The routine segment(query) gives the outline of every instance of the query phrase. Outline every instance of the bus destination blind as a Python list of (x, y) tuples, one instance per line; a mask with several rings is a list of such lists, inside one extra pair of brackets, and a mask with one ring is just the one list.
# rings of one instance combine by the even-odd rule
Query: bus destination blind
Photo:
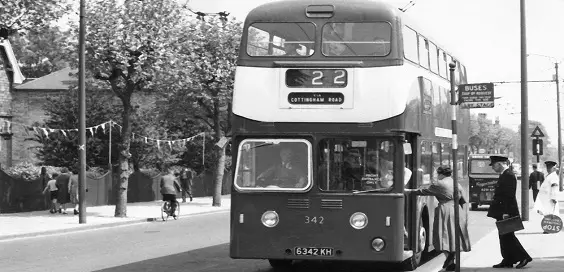
[(343, 69), (288, 69), (286, 72), (286, 78), (285, 80), (287, 87), (294, 88), (342, 88), (346, 87), (348, 82), (348, 78), (347, 71)]
[(309, 93), (303, 92), (293, 92), (288, 95), (288, 102), (291, 104), (315, 104), (336, 105), (341, 105), (344, 101), (344, 96), (342, 93), (320, 92), (313, 92)]

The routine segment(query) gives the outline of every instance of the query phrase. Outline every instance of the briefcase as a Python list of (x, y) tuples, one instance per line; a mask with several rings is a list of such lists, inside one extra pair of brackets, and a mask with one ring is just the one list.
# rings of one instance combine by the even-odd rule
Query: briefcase
[(503, 235), (511, 232), (515, 232), (524, 229), (524, 227), (521, 219), (520, 216), (516, 216), (508, 218), (502, 220), (496, 221), (496, 225), (498, 230), (499, 235)]

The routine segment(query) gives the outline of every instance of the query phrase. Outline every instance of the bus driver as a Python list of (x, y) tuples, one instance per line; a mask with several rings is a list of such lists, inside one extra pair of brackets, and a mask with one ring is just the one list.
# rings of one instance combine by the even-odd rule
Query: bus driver
[(291, 149), (287, 148), (282, 148), (280, 152), (281, 162), (272, 166), (262, 173), (257, 177), (257, 185), (263, 187), (274, 186), (284, 188), (303, 188), (306, 184), (306, 177), (294, 164), (292, 160), (293, 158), (293, 153)]

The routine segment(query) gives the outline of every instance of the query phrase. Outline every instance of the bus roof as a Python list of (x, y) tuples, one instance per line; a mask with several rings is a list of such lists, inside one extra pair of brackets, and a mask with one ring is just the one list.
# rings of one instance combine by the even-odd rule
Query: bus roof
[(250, 11), (246, 17), (245, 24), (253, 22), (299, 22), (304, 21), (307, 7), (313, 5), (332, 5), (334, 8), (334, 13), (330, 20), (333, 21), (366, 21), (375, 20), (382, 21), (385, 19), (391, 20), (396, 17), (400, 10), (390, 5), (382, 2), (370, 0), (313, 0), (309, 1), (299, 0), (284, 0), (267, 3), (259, 6)]

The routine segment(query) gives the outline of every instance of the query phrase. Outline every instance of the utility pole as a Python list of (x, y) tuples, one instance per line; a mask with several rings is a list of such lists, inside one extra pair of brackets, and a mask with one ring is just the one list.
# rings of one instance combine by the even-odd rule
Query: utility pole
[(557, 103), (557, 114), (558, 136), (558, 154), (559, 176), (559, 185), (560, 191), (564, 191), (562, 176), (562, 148), (561, 127), (561, 117), (560, 100), (559, 83), (558, 62), (555, 62), (555, 81), (556, 85)]
[(86, 105), (85, 100), (85, 23), (84, 19), (85, 13), (85, 0), (80, 0), (79, 43), (79, 160), (80, 164), (79, 177), (79, 224), (86, 224), (86, 209), (85, 205), (86, 189), (86, 141), (85, 108)]
[[(520, 0), (520, 24), (521, 38), (520, 42), (521, 44), (521, 158), (522, 162), (526, 162), (528, 165), (528, 154), (529, 150), (528, 145), (528, 136), (527, 134), (529, 121), (528, 120), (528, 102), (527, 79), (527, 59), (526, 36), (526, 17), (525, 0)], [(528, 179), (529, 175), (528, 166), (524, 165), (521, 170), (522, 174), (521, 181), (521, 205), (522, 221), (529, 221), (529, 183)]]

